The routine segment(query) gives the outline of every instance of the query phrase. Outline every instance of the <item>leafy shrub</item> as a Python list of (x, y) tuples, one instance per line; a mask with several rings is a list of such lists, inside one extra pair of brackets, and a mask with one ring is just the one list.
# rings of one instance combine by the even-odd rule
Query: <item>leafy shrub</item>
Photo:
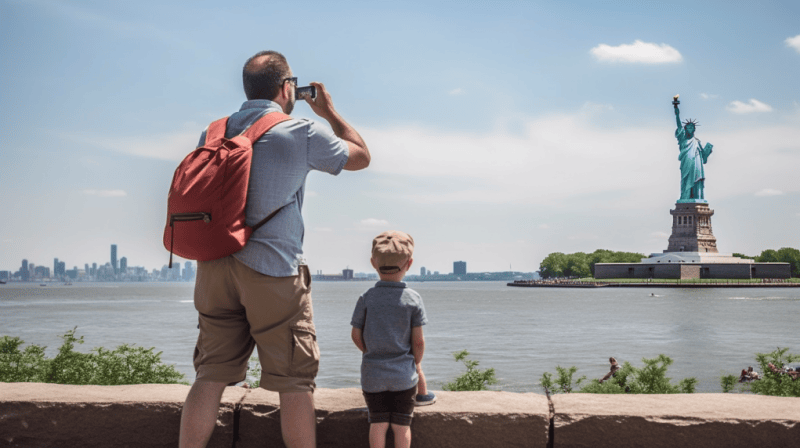
[(249, 359), (248, 366), (248, 370), (246, 376), (245, 382), (249, 388), (257, 388), (260, 386), (261, 370), (260, 359), (256, 356), (254, 356)]
[(757, 353), (756, 358), (761, 368), (762, 375), (760, 379), (750, 383), (751, 391), (756, 394), (789, 397), (800, 397), (800, 379), (793, 380), (787, 375), (773, 372), (768, 368), (768, 363), (772, 363), (776, 367), (780, 369), (789, 363), (800, 361), (800, 355), (796, 354), (787, 354), (788, 348), (778, 349), (770, 353)]
[(458, 377), (453, 381), (446, 384), (442, 387), (446, 391), (476, 391), (487, 390), (487, 385), (497, 384), (495, 376), (495, 369), (491, 368), (483, 370), (477, 369), (479, 362), (466, 358), (469, 354), (468, 350), (463, 350), (454, 354), (454, 360), (463, 362), (467, 369), (466, 373)]
[(735, 375), (728, 375), (720, 377), (720, 383), (723, 393), (729, 393), (736, 389), (736, 386), (738, 382), (738, 377)]
[[(649, 359), (643, 358), (644, 367), (638, 369), (625, 361), (622, 366), (612, 377), (602, 383), (594, 379), (580, 389), (579, 393), (618, 394), (624, 393), (639, 394), (661, 394), (694, 393), (698, 380), (692, 377), (681, 380), (677, 386), (670, 383), (670, 378), (666, 377), (667, 367), (673, 363), (672, 359), (660, 353), (657, 358)], [(572, 378), (577, 369), (574, 365), (569, 369), (564, 369), (558, 366), (559, 377), (555, 382), (559, 387), (553, 388), (552, 374), (545, 372), (542, 377), (540, 383), (547, 393), (569, 393), (585, 379), (585, 377), (578, 378), (573, 387)]]
[(0, 382), (39, 382), (81, 385), (169, 384), (181, 383), (185, 376), (170, 365), (166, 365), (161, 362), (161, 352), (155, 353), (153, 348), (147, 349), (124, 344), (113, 350), (108, 350), (102, 347), (94, 348), (88, 353), (82, 353), (74, 350), (76, 344), (84, 344), (83, 335), (79, 338), (75, 336), (77, 327), (60, 336), (64, 342), (59, 348), (56, 356), (51, 359), (45, 358), (45, 347), (33, 344), (20, 351), (20, 346), (25, 342), (18, 337), (3, 336), (0, 340)]

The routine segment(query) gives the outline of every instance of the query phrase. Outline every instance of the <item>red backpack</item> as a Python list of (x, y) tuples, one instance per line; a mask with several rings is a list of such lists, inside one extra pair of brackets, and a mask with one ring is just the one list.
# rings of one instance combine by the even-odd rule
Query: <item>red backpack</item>
[(168, 214), (163, 239), (165, 248), (170, 251), (170, 269), (173, 253), (187, 259), (204, 261), (219, 259), (234, 253), (243, 248), (252, 233), (275, 215), (280, 209), (276, 210), (253, 227), (246, 226), (245, 211), (252, 156), (252, 146), (259, 138), (276, 124), (292, 118), (282, 112), (272, 112), (263, 116), (240, 134), (230, 139), (224, 138), (228, 117), (213, 122), (208, 127), (204, 144), (187, 155), (175, 170), (168, 197)]

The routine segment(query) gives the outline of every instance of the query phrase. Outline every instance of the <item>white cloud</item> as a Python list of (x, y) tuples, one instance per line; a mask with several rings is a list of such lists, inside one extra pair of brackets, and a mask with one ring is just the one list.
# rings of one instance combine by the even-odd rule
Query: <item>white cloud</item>
[(313, 229), (317, 232), (329, 233), (334, 231), (334, 229), (329, 227), (317, 227)]
[(701, 98), (706, 100), (711, 99), (715, 99), (719, 97), (719, 95), (717, 94), (700, 93)]
[(772, 107), (766, 104), (755, 99), (750, 99), (749, 103), (744, 103), (740, 101), (735, 101), (731, 102), (728, 106), (728, 110), (735, 113), (740, 114), (754, 113), (763, 112), (769, 112), (773, 110)]
[(600, 61), (613, 62), (640, 63), (651, 64), (676, 63), (682, 61), (682, 56), (678, 50), (666, 44), (646, 43), (636, 39), (633, 44), (622, 44), (618, 46), (612, 46), (605, 44), (601, 44), (596, 47), (592, 48), (590, 52)]
[(388, 226), (389, 224), (390, 223), (386, 220), (373, 218), (366, 218), (368, 219), (364, 219), (359, 222), (360, 225), (366, 227), (379, 227)]
[(539, 227), (541, 229), (549, 229), (549, 225), (547, 224), (540, 224)]
[(108, 137), (97, 134), (66, 134), (62, 135), (65, 139), (107, 150), (145, 157), (163, 160), (180, 161), (196, 147), (203, 128), (202, 126), (186, 125), (186, 130), (177, 131), (173, 133), (135, 136)]
[(448, 92), (450, 96), (451, 95), (461, 95), (465, 93), (463, 89), (459, 88), (456, 88)]
[(82, 193), (90, 196), (105, 197), (124, 197), (128, 194), (123, 190), (102, 190), (90, 189), (82, 190)]
[(306, 190), (305, 195), (305, 197), (317, 197), (318, 195), (319, 194), (315, 191)]
[[(397, 199), (422, 204), (470, 203), (513, 204), (519, 207), (538, 205), (559, 206), (566, 201), (584, 201), (586, 206), (596, 206), (599, 197), (608, 206), (629, 209), (655, 201), (673, 202), (680, 175), (673, 122), (642, 126), (608, 126), (597, 121), (598, 115), (583, 107), (571, 113), (521, 119), (521, 130), (506, 131), (501, 121), (474, 132), (448, 131), (415, 125), (381, 128), (357, 127), (371, 147), (381, 148), (381, 155), (373, 157), (369, 170), (377, 177), (374, 194), (382, 194), (383, 189), (391, 190)], [(714, 151), (706, 167), (706, 195), (710, 199), (752, 194), (762, 189), (764, 180), (769, 179), (773, 188), (786, 192), (800, 192), (794, 167), (800, 166), (800, 126), (792, 123), (720, 129), (716, 126), (701, 127), (698, 136), (702, 141), (714, 143)], [(398, 178), (407, 184), (434, 186), (423, 190), (397, 191)], [(556, 224), (542, 219), (537, 222), (546, 222), (554, 229)]]
[(785, 193), (779, 190), (767, 188), (768, 189), (763, 189), (755, 193), (755, 196), (761, 196), (759, 197), (770, 196), (775, 196), (782, 195)]
[(798, 36), (791, 37), (786, 39), (785, 41), (786, 45), (790, 47), (795, 49), (799, 54), (800, 52), (800, 34), (796, 35)]

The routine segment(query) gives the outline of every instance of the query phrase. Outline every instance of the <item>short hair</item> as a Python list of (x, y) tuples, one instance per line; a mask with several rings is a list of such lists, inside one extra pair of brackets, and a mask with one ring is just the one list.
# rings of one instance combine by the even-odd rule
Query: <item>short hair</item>
[(243, 86), (247, 100), (264, 99), (271, 100), (277, 97), (283, 83), (282, 81), (290, 75), (290, 69), (285, 57), (281, 54), (275, 51), (262, 51), (248, 59), (243, 68)]

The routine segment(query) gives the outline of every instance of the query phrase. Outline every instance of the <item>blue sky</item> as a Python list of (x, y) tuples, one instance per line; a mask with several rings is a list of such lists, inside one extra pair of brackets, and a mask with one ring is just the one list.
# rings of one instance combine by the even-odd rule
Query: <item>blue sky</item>
[[(800, 81), (800, 3), (793, 1), (731, 2), (702, 1), (462, 2), (190, 2), (24, 1), (0, 0), (0, 113), (3, 133), (0, 137), (0, 270), (18, 270), (22, 259), (49, 266), (56, 256), (70, 267), (109, 261), (109, 245), (115, 243), (130, 265), (160, 268), (169, 258), (161, 243), (169, 181), (180, 158), (193, 148), (208, 122), (236, 111), (242, 103), (241, 65), (259, 50), (272, 49), (284, 52), (301, 84), (319, 80), (328, 87), (338, 111), (364, 136), (373, 157), (369, 170), (335, 176), (313, 172), (308, 179), (305, 250), (312, 270), (333, 273), (347, 267), (367, 272), (371, 237), (388, 228), (408, 231), (416, 240), (415, 266), (451, 273), (453, 260), (467, 260), (469, 271), (534, 270), (548, 253), (609, 249), (651, 253), (665, 250), (672, 220), (669, 213), (679, 195), (679, 171), (671, 96), (681, 94), (683, 118), (699, 118), (698, 137), (715, 145), (706, 170), (706, 197), (715, 213), (712, 221), (720, 252), (757, 254), (765, 248), (800, 247)], [(293, 115), (314, 118), (309, 108), (299, 103)]]

